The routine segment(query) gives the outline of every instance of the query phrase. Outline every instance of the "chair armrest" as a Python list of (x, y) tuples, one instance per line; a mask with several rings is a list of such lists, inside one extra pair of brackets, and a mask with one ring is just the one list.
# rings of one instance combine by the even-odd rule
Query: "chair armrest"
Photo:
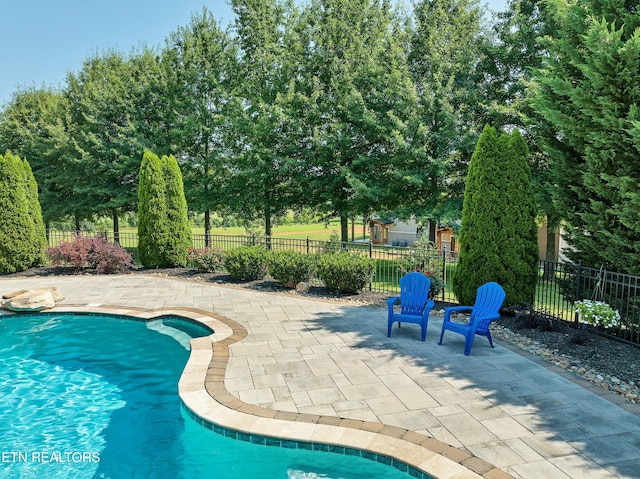
[(392, 297), (387, 300), (387, 302), (388, 310), (389, 314), (393, 314), (394, 310), (394, 306), (396, 303), (396, 302), (400, 301), (400, 297)]
[(455, 312), (472, 311), (474, 307), (470, 306), (452, 306), (454, 307), (449, 307), (445, 308), (445, 312), (443, 320), (446, 321), (444, 322), (450, 321), (450, 317), (451, 313)]
[(423, 309), (423, 316), (427, 316), (432, 308), (435, 306), (435, 302), (432, 300), (428, 300), (425, 304), (424, 308)]

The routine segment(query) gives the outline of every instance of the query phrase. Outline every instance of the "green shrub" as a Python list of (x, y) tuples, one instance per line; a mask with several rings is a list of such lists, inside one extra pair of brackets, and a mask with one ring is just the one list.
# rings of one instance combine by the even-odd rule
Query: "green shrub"
[(537, 281), (538, 254), (537, 231), (535, 220), (537, 211), (531, 185), (528, 150), (518, 130), (499, 136), (494, 128), (486, 126), (478, 141), (470, 163), (465, 185), (460, 242), (461, 247), (456, 272), (453, 278), (453, 291), (461, 304), (473, 304), (477, 289), (486, 282), (494, 281), (501, 285), (506, 293), (505, 307), (532, 303)]
[(314, 256), (292, 251), (273, 251), (268, 255), (267, 262), (269, 275), (275, 279), (280, 284), (288, 288), (294, 288), (300, 282), (304, 282), (308, 281), (314, 276), (316, 268), (316, 260)]
[(211, 247), (201, 250), (194, 250), (192, 249), (187, 257), (188, 264), (200, 272), (207, 273), (218, 272), (224, 270), (224, 264), (225, 252), (221, 249), (217, 247)]
[(408, 255), (398, 262), (398, 271), (401, 276), (413, 271), (423, 272), (430, 280), (429, 299), (435, 299), (445, 290), (445, 284), (442, 278), (443, 260), (439, 257), (436, 245), (428, 241), (417, 241), (409, 251)]
[(138, 192), (138, 215), (139, 257), (142, 264), (146, 267), (181, 267), (186, 266), (188, 253), (192, 243), (182, 176), (177, 162), (173, 156), (164, 156), (160, 158), (148, 150), (144, 152), (140, 168)]
[(249, 281), (262, 279), (266, 276), (267, 268), (267, 252), (265, 248), (257, 246), (245, 246), (236, 248), (227, 252), (224, 259), (224, 264), (225, 268), (229, 273), (232, 279), (244, 281)]
[(44, 259), (43, 249), (46, 244), (40, 206), (38, 202), (37, 191), (37, 186), (30, 167), (27, 162), (8, 152), (5, 156), (0, 155), (0, 210), (1, 214), (0, 227), (0, 274), (19, 272), (34, 266), (40, 266)]
[(333, 292), (355, 294), (361, 291), (366, 285), (372, 281), (375, 269), (375, 259), (348, 253), (337, 253), (320, 256), (318, 262), (318, 276), (324, 283), (328, 290)]
[(139, 259), (144, 267), (163, 267), (167, 266), (165, 250), (169, 241), (169, 225), (167, 219), (167, 212), (164, 181), (161, 162), (158, 156), (149, 151), (145, 151), (142, 159), (139, 176), (138, 195), (138, 249)]
[(162, 156), (161, 161), (165, 186), (166, 219), (168, 226), (168, 231), (167, 242), (165, 250), (165, 261), (168, 265), (173, 266), (182, 267), (186, 266), (188, 253), (192, 244), (191, 228), (188, 216), (188, 212), (187, 203), (184, 192), (183, 178), (178, 164), (174, 156)]
[(334, 231), (329, 238), (324, 244), (322, 248), (322, 253), (327, 254), (331, 254), (338, 253), (344, 251), (344, 250), (340, 235)]

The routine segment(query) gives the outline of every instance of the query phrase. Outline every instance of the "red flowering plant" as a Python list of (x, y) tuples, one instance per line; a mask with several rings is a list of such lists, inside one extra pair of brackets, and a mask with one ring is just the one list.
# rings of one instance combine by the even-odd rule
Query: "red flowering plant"
[(99, 273), (121, 273), (133, 267), (133, 260), (132, 255), (119, 245), (110, 243), (100, 236), (91, 237), (77, 234), (72, 241), (61, 241), (57, 246), (48, 248), (46, 252), (51, 261), (52, 266), (56, 267), (61, 266), (70, 266), (77, 269), (86, 268), (93, 268)]

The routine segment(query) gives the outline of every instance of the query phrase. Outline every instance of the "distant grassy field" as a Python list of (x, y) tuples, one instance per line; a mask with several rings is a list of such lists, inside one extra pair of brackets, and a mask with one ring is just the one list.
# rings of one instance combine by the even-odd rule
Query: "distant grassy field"
[[(308, 237), (312, 240), (328, 240), (332, 234), (340, 232), (340, 224), (339, 220), (333, 220), (327, 224), (323, 223), (301, 224), (292, 224), (273, 227), (272, 237), (284, 237), (289, 238), (304, 239)], [(239, 235), (241, 236), (246, 235), (246, 231), (243, 227), (211, 228), (211, 235)], [(121, 227), (120, 231), (124, 233), (137, 233), (136, 227)], [(362, 239), (362, 224), (356, 227), (355, 235), (356, 239)], [(204, 234), (204, 227), (192, 227), (192, 234)]]

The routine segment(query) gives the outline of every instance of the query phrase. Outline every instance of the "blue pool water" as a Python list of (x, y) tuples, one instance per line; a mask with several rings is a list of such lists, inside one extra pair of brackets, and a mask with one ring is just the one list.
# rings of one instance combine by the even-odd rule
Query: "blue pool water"
[(0, 476), (4, 478), (94, 478), (127, 479), (143, 478), (192, 479), (288, 478), (297, 479), (353, 479), (366, 478), (405, 479), (411, 476), (392, 467), (354, 456), (306, 450), (264, 446), (229, 438), (203, 427), (190, 418), (181, 407), (177, 389), (178, 380), (189, 356), (188, 336), (209, 333), (201, 327), (171, 318), (147, 323), (117, 317), (76, 315), (0, 316)]

